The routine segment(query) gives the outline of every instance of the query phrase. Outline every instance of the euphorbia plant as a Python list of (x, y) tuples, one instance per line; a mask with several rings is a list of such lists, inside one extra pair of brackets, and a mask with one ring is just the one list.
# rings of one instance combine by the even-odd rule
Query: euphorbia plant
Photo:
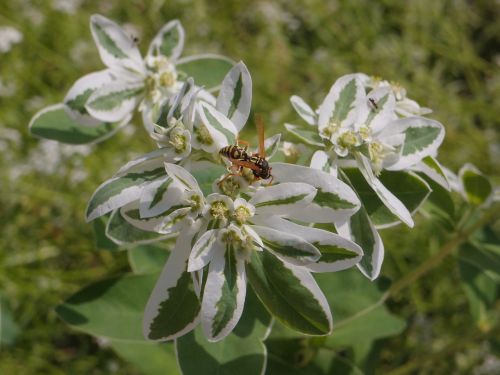
[[(156, 146), (147, 153), (127, 163), (96, 190), (87, 207), (86, 219), (103, 221), (106, 229), (99, 233), (129, 252), (131, 268), (136, 274), (95, 284), (76, 294), (58, 309), (59, 314), (72, 324), (98, 336), (144, 344), (143, 337), (150, 341), (175, 341), (180, 367), (184, 373), (203, 372), (205, 365), (222, 367), (229, 363), (244, 363), (249, 355), (254, 357), (248, 373), (260, 373), (265, 369), (267, 352), (263, 344), (275, 319), (274, 338), (297, 338), (320, 346), (335, 335), (336, 316), (331, 314), (330, 303), (341, 311), (351, 296), (337, 302), (328, 288), (347, 273), (333, 273), (356, 266), (371, 280), (377, 279), (383, 266), (384, 246), (378, 230), (403, 223), (412, 228), (414, 216), (435, 189), (449, 190), (448, 172), (435, 160), (444, 136), (444, 125), (425, 116), (431, 112), (406, 96), (405, 88), (358, 73), (339, 77), (316, 110), (294, 95), (290, 101), (307, 126), (284, 125), (312, 156), (300, 165), (286, 163), (287, 154), (280, 150), (280, 134), (267, 138), (262, 146), (265, 156), (251, 148), (244, 150), (251, 156), (266, 157), (273, 180), (259, 180), (249, 167), (260, 168), (249, 159), (233, 160), (222, 157), (219, 150), (230, 145), (240, 146), (240, 134), (251, 118), (252, 80), (246, 65), (220, 57), (180, 58), (185, 33), (177, 20), (165, 25), (153, 40), (143, 60), (133, 40), (115, 23), (101, 16), (91, 17), (91, 30), (106, 70), (87, 75), (76, 82), (62, 104), (36, 114), (30, 127), (34, 134), (71, 143), (85, 143), (102, 139), (127, 122), (137, 108), (141, 113), (146, 132)], [(469, 166), (460, 173), (463, 194), (480, 205), (492, 200), (492, 194), (465, 188), (482, 177), (478, 171)], [(110, 307), (123, 304), (125, 316), (99, 316), (104, 325), (94, 324), (96, 305), (108, 303)], [(190, 351), (201, 347), (210, 360), (190, 360)], [(146, 273), (138, 265), (149, 252), (156, 254)], [(345, 279), (355, 284), (369, 281), (355, 274)], [(236, 341), (242, 350), (229, 353), (224, 351)], [(308, 336), (325, 336), (316, 341), (306, 341)], [(393, 317), (398, 330), (405, 325)], [(371, 298), (381, 292), (373, 286)], [(374, 311), (383, 303), (374, 301)], [(392, 317), (385, 309), (380, 315)], [(87, 320), (74, 318), (89, 315)]]

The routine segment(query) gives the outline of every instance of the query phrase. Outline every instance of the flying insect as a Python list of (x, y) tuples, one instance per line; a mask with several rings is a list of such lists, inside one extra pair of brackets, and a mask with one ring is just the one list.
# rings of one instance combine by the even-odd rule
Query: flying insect
[(273, 182), (273, 177), (271, 173), (272, 168), (270, 167), (268, 162), (265, 158), (264, 133), (264, 126), (261, 116), (256, 116), (256, 125), (259, 142), (259, 148), (257, 153), (249, 154), (248, 151), (249, 142), (238, 140), (236, 145), (230, 145), (223, 148), (218, 153), (225, 157), (231, 162), (230, 171), (219, 183), (220, 185), (227, 177), (238, 175), (242, 175), (243, 168), (250, 168), (256, 181), (262, 179), (267, 179), (271, 178), (269, 185)]

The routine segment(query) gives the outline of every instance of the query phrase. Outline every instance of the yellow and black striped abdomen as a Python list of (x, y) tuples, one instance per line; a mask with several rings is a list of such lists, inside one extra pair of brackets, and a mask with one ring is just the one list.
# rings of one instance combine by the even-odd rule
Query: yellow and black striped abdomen
[(248, 155), (246, 151), (242, 147), (235, 145), (228, 145), (230, 146), (223, 147), (218, 153), (230, 159), (242, 160), (246, 160), (248, 159)]

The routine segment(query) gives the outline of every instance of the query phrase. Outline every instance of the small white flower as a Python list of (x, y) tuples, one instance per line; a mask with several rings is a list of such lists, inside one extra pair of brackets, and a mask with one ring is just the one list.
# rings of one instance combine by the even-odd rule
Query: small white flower
[(20, 43), (23, 39), (23, 35), (20, 31), (13, 27), (9, 26), (0, 26), (0, 53), (5, 53), (10, 51), (13, 45)]

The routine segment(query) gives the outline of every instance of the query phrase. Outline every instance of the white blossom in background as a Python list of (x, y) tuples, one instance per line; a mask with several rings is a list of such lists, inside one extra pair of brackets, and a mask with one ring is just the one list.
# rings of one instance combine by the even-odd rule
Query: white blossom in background
[(23, 40), (23, 36), (22, 32), (15, 28), (10, 26), (0, 26), (0, 53), (6, 53), (10, 51), (13, 45), (20, 43)]
[(5, 82), (1, 77), (0, 80), (0, 97), (11, 97), (16, 93), (17, 89), (16, 84), (13, 82)]
[(83, 1), (84, 0), (52, 0), (52, 8), (55, 10), (68, 14), (73, 15), (77, 12), (81, 5)]
[[(177, 93), (183, 85), (183, 81), (189, 77), (181, 77), (177, 69), (178, 65), (192, 60), (197, 57), (180, 58), (184, 43), (184, 30), (178, 20), (170, 21), (160, 30), (151, 43), (144, 59), (141, 55), (134, 37), (135, 32), (128, 32), (112, 21), (100, 15), (92, 15), (90, 23), (91, 31), (102, 61), (106, 65), (107, 69), (89, 74), (79, 79), (68, 92), (64, 101), (71, 115), (79, 122), (85, 125), (94, 125), (99, 121), (112, 122), (117, 122), (130, 117), (137, 107), (147, 117), (153, 106), (160, 103), (165, 97), (169, 97)], [(206, 92), (205, 99), (214, 102), (213, 97)]]

